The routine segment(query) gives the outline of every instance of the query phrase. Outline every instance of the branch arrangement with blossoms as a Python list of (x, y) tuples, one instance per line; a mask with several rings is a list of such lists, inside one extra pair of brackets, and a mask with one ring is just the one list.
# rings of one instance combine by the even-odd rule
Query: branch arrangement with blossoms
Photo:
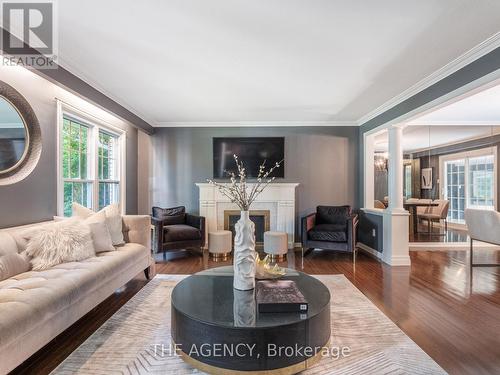
[(240, 160), (237, 155), (233, 155), (238, 171), (237, 175), (234, 172), (225, 170), (225, 174), (230, 178), (230, 183), (219, 183), (209, 179), (207, 181), (211, 184), (217, 187), (220, 192), (238, 206), (243, 211), (248, 211), (251, 205), (255, 200), (259, 194), (263, 192), (276, 178), (271, 175), (275, 169), (280, 167), (284, 160), (277, 162), (270, 168), (266, 171), (266, 160), (259, 166), (259, 172), (256, 181), (250, 189), (247, 188), (247, 176), (243, 161)]

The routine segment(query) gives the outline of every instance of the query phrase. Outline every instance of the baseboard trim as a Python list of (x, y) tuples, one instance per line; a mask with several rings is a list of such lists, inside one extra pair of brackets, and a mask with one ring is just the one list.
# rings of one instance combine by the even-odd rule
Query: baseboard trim
[(368, 246), (363, 243), (358, 242), (356, 245), (358, 249), (362, 250), (368, 254), (369, 255), (379, 260), (382, 260), (382, 253)]
[(406, 256), (396, 256), (391, 259), (389, 265), (392, 266), (411, 266), (411, 260), (409, 256), (410, 255)]

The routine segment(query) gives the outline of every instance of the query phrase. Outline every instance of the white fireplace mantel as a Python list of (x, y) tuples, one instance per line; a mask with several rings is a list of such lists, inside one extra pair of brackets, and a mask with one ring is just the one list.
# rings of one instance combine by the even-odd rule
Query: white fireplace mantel
[[(297, 183), (272, 183), (259, 195), (252, 205), (251, 210), (270, 210), (270, 230), (286, 232), (288, 235), (288, 247), (293, 249), (295, 236), (295, 199)], [(219, 192), (218, 188), (208, 183), (196, 183), (199, 189), (200, 200), (199, 209), (200, 215), (205, 217), (206, 221), (207, 244), (208, 246), (208, 232), (218, 230), (224, 229), (224, 211), (229, 210), (238, 210), (238, 207), (225, 196)], [(252, 189), (253, 183), (247, 183), (248, 189)]]

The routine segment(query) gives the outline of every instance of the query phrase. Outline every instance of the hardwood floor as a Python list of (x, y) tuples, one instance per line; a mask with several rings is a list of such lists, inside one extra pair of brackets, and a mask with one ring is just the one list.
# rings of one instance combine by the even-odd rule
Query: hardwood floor
[[(303, 259), (300, 252), (290, 253), (287, 261), (280, 264), (312, 274), (343, 274), (441, 366), (451, 374), (500, 374), (500, 268), (474, 268), (471, 279), (466, 251), (411, 251), (412, 267), (389, 267), (360, 252), (354, 266), (351, 256), (323, 251), (315, 251)], [(14, 371), (15, 374), (47, 374), (53, 369), (147, 283), (142, 273), (88, 314)], [(232, 263), (210, 261), (207, 257), (180, 252), (170, 256), (166, 263), (158, 257), (157, 273), (190, 274), (204, 269)], [(500, 250), (476, 253), (475, 262), (500, 262)]]
[(418, 224), (418, 233), (414, 234), (411, 230), (409, 233), (409, 242), (441, 242), (446, 243), (467, 242), (469, 238), (467, 232), (468, 231), (451, 228), (449, 227), (447, 231), (444, 230), (444, 228), (438, 226), (434, 226), (430, 235), (428, 232), (428, 227), (426, 223)]

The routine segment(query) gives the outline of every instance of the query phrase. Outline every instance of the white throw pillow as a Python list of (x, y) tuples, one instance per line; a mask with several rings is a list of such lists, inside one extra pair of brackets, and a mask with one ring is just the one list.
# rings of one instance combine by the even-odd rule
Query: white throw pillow
[[(119, 206), (118, 204), (113, 204), (103, 208), (100, 212), (104, 212), (106, 216), (106, 221), (112, 240), (114, 246), (119, 246), (124, 244), (123, 229), (122, 218)], [(95, 213), (93, 211), (77, 203), (73, 203), (72, 208), (73, 216), (79, 217), (85, 219), (89, 217)]]
[(47, 269), (61, 263), (83, 260), (95, 256), (95, 252), (89, 225), (83, 225), (81, 221), (72, 219), (44, 226), (43, 230), (36, 233), (29, 241), (25, 253), (26, 256), (32, 257), (31, 262), (33, 270), (37, 271)]
[(90, 209), (75, 202), (73, 202), (72, 205), (72, 215), (73, 217), (77, 217), (85, 219), (89, 217), (95, 213)]
[(116, 250), (113, 245), (112, 239), (108, 227), (105, 213), (101, 211), (92, 215), (83, 221), (83, 223), (89, 226), (91, 231), (94, 247), (96, 253), (112, 251)]
[(110, 232), (113, 243), (113, 245), (118, 246), (125, 244), (123, 233), (123, 225), (121, 212), (118, 204), (113, 204), (103, 208), (102, 212), (104, 210), (107, 220), (108, 228)]

